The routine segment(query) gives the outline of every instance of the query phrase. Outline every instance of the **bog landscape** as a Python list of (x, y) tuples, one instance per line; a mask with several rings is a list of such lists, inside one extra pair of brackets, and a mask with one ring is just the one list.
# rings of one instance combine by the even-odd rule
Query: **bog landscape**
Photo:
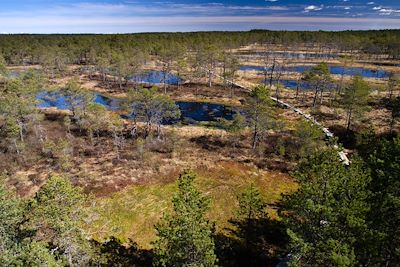
[(0, 38), (0, 266), (400, 266), (400, 45), (400, 29), (356, 31), (291, 31), (269, 30), (136, 33), (132, 34), (3, 34)]

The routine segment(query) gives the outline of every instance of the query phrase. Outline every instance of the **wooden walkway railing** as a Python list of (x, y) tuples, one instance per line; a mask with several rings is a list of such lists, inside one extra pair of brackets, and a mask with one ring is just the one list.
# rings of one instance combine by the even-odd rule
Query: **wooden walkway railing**
[[(308, 114), (297, 108), (283, 101), (273, 97), (270, 98), (274, 101), (278, 103), (279, 105), (283, 107), (291, 110), (322, 130), (327, 138), (327, 139), (331, 140), (334, 138), (334, 134), (327, 128), (325, 127), (309, 114)], [(346, 154), (343, 150), (342, 151), (336, 143), (333, 147), (337, 150), (338, 150), (338, 154), (343, 164), (348, 165), (350, 164), (350, 160), (348, 158)], [(251, 89), (247, 88), (247, 87), (235, 82), (227, 80), (228, 83), (232, 84), (237, 87), (250, 91)], [(223, 79), (221, 76), (217, 75), (219, 78)]]

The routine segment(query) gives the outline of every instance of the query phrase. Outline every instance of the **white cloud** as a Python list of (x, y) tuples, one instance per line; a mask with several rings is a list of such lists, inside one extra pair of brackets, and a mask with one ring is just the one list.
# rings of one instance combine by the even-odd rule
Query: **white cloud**
[(374, 5), (376, 3), (374, 2), (368, 2), (367, 5)]
[[(374, 15), (360, 18), (356, 15), (358, 20), (347, 21), (341, 18), (323, 16), (315, 17), (301, 16), (299, 12), (315, 12), (323, 9), (329, 11), (333, 8), (338, 9), (331, 14), (348, 14), (349, 7), (355, 13), (359, 12), (359, 6), (355, 4), (344, 4), (336, 6), (312, 5), (290, 5), (286, 6), (278, 4), (260, 6), (225, 4), (219, 3), (191, 4), (162, 1), (149, 3), (141, 1), (122, 1), (118, 4), (96, 3), (84, 3), (57, 5), (45, 8), (42, 7), (30, 10), (6, 11), (0, 9), (0, 20), (1, 30), (5, 32), (33, 32), (38, 33), (61, 32), (91, 32), (95, 33), (116, 32), (170, 31), (217, 30), (245, 30), (255, 28), (286, 29), (332, 29), (336, 30), (347, 29), (400, 28), (399, 11), (395, 8), (371, 6), (368, 13)], [(295, 11), (299, 16), (292, 15)], [(346, 15), (347, 19), (354, 19), (350, 17)], [(272, 3), (277, 1), (267, 1)]]
[(310, 5), (304, 8), (304, 12), (317, 11), (321, 10), (323, 9), (323, 5), (319, 6), (314, 5)]
[(225, 6), (224, 9), (237, 10), (252, 10), (257, 11), (264, 10), (281, 11), (289, 10), (289, 8), (284, 6), (270, 6), (266, 7), (250, 6)]
[(382, 8), (379, 10), (377, 11), (381, 14), (379, 15), (392, 15), (394, 13), (400, 13), (400, 8), (399, 10), (390, 8)]

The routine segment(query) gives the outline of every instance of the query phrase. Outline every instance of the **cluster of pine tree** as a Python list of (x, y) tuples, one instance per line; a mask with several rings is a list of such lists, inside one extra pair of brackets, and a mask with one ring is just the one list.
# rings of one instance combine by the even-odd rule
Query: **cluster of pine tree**
[[(360, 152), (360, 157), (354, 157), (350, 166), (342, 165), (334, 150), (329, 150), (312, 155), (300, 163), (294, 174), (300, 188), (294, 193), (284, 196), (278, 207), (280, 221), (270, 219), (266, 212), (267, 205), (259, 189), (253, 185), (246, 189), (238, 198), (239, 206), (236, 217), (230, 222), (234, 226), (231, 234), (223, 236), (217, 233), (213, 224), (207, 218), (210, 201), (195, 185), (196, 174), (186, 170), (177, 180), (178, 191), (172, 201), (173, 207), (172, 212), (165, 214), (155, 228), (157, 235), (152, 251), (142, 251), (133, 244), (125, 246), (113, 238), (104, 243), (93, 242), (85, 231), (85, 227), (91, 220), (86, 210), (91, 199), (62, 177), (52, 176), (31, 200), (18, 198), (3, 185), (0, 188), (0, 266), (218, 266), (272, 266), (278, 263), (293, 266), (397, 266), (400, 261), (400, 137), (370, 144), (367, 154)], [(278, 252), (271, 256), (273, 248)]]

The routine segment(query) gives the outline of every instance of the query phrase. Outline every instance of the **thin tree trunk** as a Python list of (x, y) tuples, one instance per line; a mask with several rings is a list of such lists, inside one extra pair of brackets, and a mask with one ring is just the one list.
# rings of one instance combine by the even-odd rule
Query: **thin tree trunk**
[(252, 144), (253, 151), (255, 149), (257, 145), (258, 133), (258, 115), (256, 115), (254, 127), (253, 138), (253, 146)]
[(167, 94), (167, 82), (166, 80), (167, 72), (165, 68), (163, 71), (163, 81), (164, 85), (163, 86), (164, 90), (164, 94)]
[(272, 88), (272, 84), (274, 71), (275, 69), (275, 63), (276, 65), (275, 58), (273, 64), (271, 71), (269, 84), (270, 86), (270, 90)]
[(352, 109), (350, 109), (348, 114), (347, 123), (346, 133), (349, 133), (350, 128), (351, 124)]
[(313, 102), (313, 107), (317, 106), (316, 105), (317, 98), (319, 89), (318, 90), (318, 86), (316, 86), (315, 91)]

